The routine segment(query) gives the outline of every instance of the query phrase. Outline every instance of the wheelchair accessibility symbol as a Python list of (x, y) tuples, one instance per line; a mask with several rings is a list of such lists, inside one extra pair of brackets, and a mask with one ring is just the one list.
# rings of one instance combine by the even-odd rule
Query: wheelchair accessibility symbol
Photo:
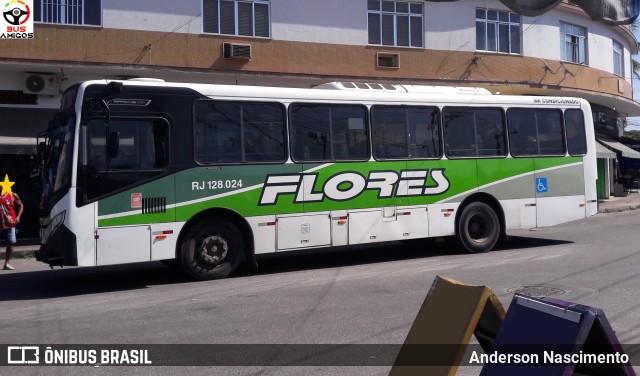
[(547, 178), (536, 178), (536, 192), (539, 193), (548, 192), (548, 189)]

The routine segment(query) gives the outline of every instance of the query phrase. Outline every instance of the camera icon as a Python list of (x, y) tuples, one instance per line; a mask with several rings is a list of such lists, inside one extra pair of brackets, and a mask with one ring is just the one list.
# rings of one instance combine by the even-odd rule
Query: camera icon
[(39, 346), (8, 346), (7, 354), (8, 358), (8, 364), (39, 364)]

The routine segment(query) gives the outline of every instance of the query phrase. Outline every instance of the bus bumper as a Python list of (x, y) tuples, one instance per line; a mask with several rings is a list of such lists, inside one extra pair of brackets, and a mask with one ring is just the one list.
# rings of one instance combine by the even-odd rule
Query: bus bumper
[(76, 237), (66, 226), (61, 225), (49, 238), (46, 244), (41, 244), (40, 248), (36, 253), (36, 259), (51, 266), (78, 266), (77, 255), (77, 246)]

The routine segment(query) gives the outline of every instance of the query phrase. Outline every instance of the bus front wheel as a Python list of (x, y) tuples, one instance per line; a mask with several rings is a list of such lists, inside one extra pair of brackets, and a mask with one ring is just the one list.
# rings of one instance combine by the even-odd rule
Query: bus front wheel
[(482, 202), (474, 202), (464, 207), (459, 219), (457, 231), (459, 240), (464, 248), (471, 253), (479, 253), (491, 250), (495, 246), (499, 239), (500, 233), (500, 223), (497, 215), (493, 209), (488, 205)]
[(211, 219), (197, 222), (186, 234), (180, 250), (180, 261), (185, 271), (195, 279), (206, 280), (225, 278), (235, 270), (241, 261), (244, 244), (240, 230), (231, 223), (215, 219)]

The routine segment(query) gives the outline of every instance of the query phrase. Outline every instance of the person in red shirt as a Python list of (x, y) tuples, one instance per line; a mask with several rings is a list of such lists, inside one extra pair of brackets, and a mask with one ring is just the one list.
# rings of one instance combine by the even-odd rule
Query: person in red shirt
[(4, 239), (7, 244), (5, 257), (4, 270), (15, 270), (9, 263), (13, 250), (13, 246), (16, 242), (16, 231), (15, 227), (20, 221), (23, 210), (23, 205), (17, 193), (13, 192), (8, 192), (1, 196), (0, 197), (0, 207), (2, 220), (0, 232), (0, 238)]

